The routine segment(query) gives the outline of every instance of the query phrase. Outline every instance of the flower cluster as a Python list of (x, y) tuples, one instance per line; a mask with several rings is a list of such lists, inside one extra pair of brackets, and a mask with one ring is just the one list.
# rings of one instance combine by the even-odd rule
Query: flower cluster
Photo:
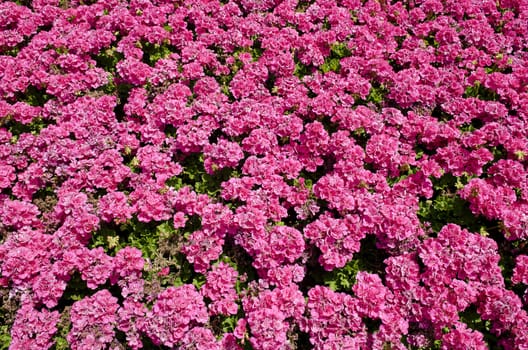
[(187, 349), (330, 349), (483, 348), (528, 349), (528, 46), (526, 1), (510, 0), (457, 1), (301, 0), (116, 0), (82, 1), (36, 0), (0, 3), (0, 295), (6, 302), (0, 309), (0, 348), (9, 337), (11, 349), (42, 349), (68, 347), (73, 349), (140, 348), (150, 345)]

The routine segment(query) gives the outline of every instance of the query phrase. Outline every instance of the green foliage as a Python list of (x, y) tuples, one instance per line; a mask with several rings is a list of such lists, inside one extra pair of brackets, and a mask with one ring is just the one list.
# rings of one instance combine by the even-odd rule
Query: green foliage
[(391, 186), (395, 185), (409, 176), (416, 173), (417, 169), (417, 167), (415, 166), (411, 166), (407, 164), (400, 166), (399, 172), (400, 170), (400, 175), (396, 177), (391, 177), (387, 178), (387, 183)]
[(3, 55), (7, 56), (16, 57), (20, 51), (20, 48), (18, 44), (17, 46), (13, 47), (0, 47), (0, 53)]
[(198, 289), (202, 287), (205, 284), (206, 280), (205, 276), (201, 274), (197, 274), (194, 270), (192, 266), (186, 259), (183, 255), (181, 255), (178, 266), (178, 271), (173, 276), (173, 286), (178, 287), (189, 283), (194, 285)]
[(471, 86), (467, 87), (463, 96), (465, 98), (471, 98), (469, 97), (479, 98), (480, 100), (491, 101), (497, 101), (499, 97), (497, 93), (496, 92), (481, 85), (480, 81), (476, 81), (473, 86)]
[(479, 314), (475, 305), (471, 305), (463, 311), (459, 313), (460, 321), (466, 323), (468, 327), (476, 331), (480, 332), (484, 335), (484, 339), (488, 345), (488, 349), (493, 350), (498, 350), (503, 348), (498, 345), (498, 338), (492, 334), (491, 329), (491, 321), (487, 320), (482, 320)]
[(69, 310), (69, 308), (65, 308), (61, 315), (61, 319), (57, 325), (57, 331), (53, 340), (56, 343), (52, 346), (51, 350), (66, 350), (70, 348), (68, 342), (66, 338), (70, 329), (71, 325)]
[(114, 80), (114, 76), (112, 74), (108, 73), (107, 80), (108, 78), (108, 83), (97, 90), (100, 90), (102, 93), (107, 94), (112, 94), (116, 92), (117, 90), (117, 86)]
[(140, 249), (145, 257), (152, 259), (157, 255), (158, 243), (161, 233), (166, 232), (168, 223), (162, 223), (160, 224), (155, 222), (145, 223), (138, 221), (135, 217), (124, 223), (102, 223), (99, 229), (92, 234), (91, 242), (88, 248), (103, 247), (108, 254), (113, 255), (119, 250), (127, 246), (131, 246)]
[(38, 135), (42, 129), (46, 128), (49, 125), (53, 124), (53, 120), (47, 120), (40, 117), (34, 118), (30, 123), (26, 124), (21, 123), (13, 119), (12, 116), (7, 116), (0, 119), (0, 127), (4, 127), (11, 132), (13, 136), (11, 142), (16, 144), (19, 136), (25, 133), (29, 133), (34, 135)]
[(7, 350), (9, 347), (11, 340), (9, 326), (7, 325), (0, 325), (0, 350)]
[(332, 71), (336, 73), (340, 72), (340, 59), (351, 55), (351, 52), (348, 47), (346, 43), (334, 43), (330, 49), (330, 55), (326, 58), (324, 63), (320, 68), (323, 73), (326, 73)]
[(52, 345), (52, 350), (65, 350), (69, 349), (69, 344), (65, 337), (61, 336), (62, 337), (55, 337), (54, 339), (55, 343), (53, 347)]
[(221, 184), (231, 178), (241, 176), (237, 170), (230, 168), (225, 168), (217, 170), (214, 174), (208, 174), (205, 170), (203, 163), (205, 157), (201, 154), (196, 153), (186, 157), (181, 163), (183, 170), (181, 174), (167, 180), (166, 184), (175, 189), (179, 189), (185, 186), (190, 186), (197, 194), (206, 194), (213, 198), (217, 198), (221, 192)]
[(471, 122), (467, 123), (465, 123), (459, 127), (460, 130), (465, 133), (469, 133), (479, 129), (483, 126), (484, 123), (479, 119), (473, 119)]
[(105, 69), (108, 73), (115, 73), (117, 63), (123, 59), (124, 57), (122, 53), (118, 52), (116, 47), (112, 47), (102, 51), (96, 55), (92, 57), (96, 62), (98, 67)]
[(141, 46), (144, 52), (143, 57), (143, 62), (151, 66), (154, 66), (158, 60), (166, 58), (172, 53), (176, 52), (177, 48), (167, 43), (161, 45), (159, 44), (153, 44), (149, 42), (141, 42)]
[(343, 43), (335, 42), (331, 47), (331, 56), (340, 59), (342, 58), (351, 56), (352, 53), (348, 47), (347, 43)]
[(83, 281), (79, 272), (74, 272), (71, 276), (66, 288), (59, 302), (59, 307), (64, 308), (71, 306), (73, 303), (82, 299), (86, 296), (92, 294), (92, 292), (87, 286), (85, 281)]
[(335, 291), (349, 292), (354, 284), (355, 282), (357, 273), (360, 271), (360, 264), (359, 259), (354, 259), (349, 262), (342, 268), (334, 270), (323, 276), (323, 283), (331, 289)]
[(304, 13), (314, 2), (315, 1), (303, 0), (299, 0), (297, 3), (295, 10), (297, 12), (299, 12)]
[(306, 76), (311, 75), (313, 70), (311, 67), (302, 63), (298, 60), (296, 58), (295, 63), (295, 67), (294, 72), (293, 74), (301, 80)]
[(444, 194), (439, 196), (438, 196), (433, 200), (420, 201), (420, 208), (418, 212), (418, 217), (423, 220), (431, 224), (433, 231), (438, 232), (447, 223), (455, 223), (464, 227), (473, 226), (476, 220), (469, 210), (469, 207), (466, 202), (456, 195), (450, 194)]
[(481, 217), (474, 215), (469, 208), (469, 203), (456, 194), (457, 191), (465, 186), (472, 177), (468, 175), (456, 177), (450, 174), (446, 174), (438, 179), (433, 179), (433, 186), (434, 192), (433, 199), (420, 199), (419, 206), (418, 216), (422, 223), (428, 223), (434, 232), (439, 232), (442, 227), (448, 223), (453, 223), (467, 229), (472, 232), (478, 232), (485, 236), (489, 234), (489, 231), (496, 228), (496, 224), (488, 221)]
[(382, 105), (385, 100), (385, 97), (388, 92), (388, 89), (382, 84), (373, 84), (371, 88), (367, 97), (366, 101), (369, 102), (373, 103), (377, 105)]
[(355, 254), (352, 260), (347, 263), (344, 267), (328, 271), (323, 270), (318, 261), (312, 261), (308, 263), (312, 269), (310, 277), (303, 282), (303, 288), (309, 288), (315, 285), (325, 285), (334, 291), (341, 292), (350, 293), (352, 287), (355, 283), (358, 271), (364, 271), (377, 274), (383, 278), (385, 267), (383, 262), (389, 255), (376, 248), (376, 239), (374, 235), (367, 235), (361, 242), (361, 247), (359, 252)]
[(428, 46), (433, 46), (431, 47), (437, 48), (439, 47), (439, 43), (436, 40), (434, 35), (431, 35), (422, 40), (424, 41), (424, 43)]
[(32, 106), (39, 106), (41, 107), (53, 97), (45, 92), (44, 89), (39, 88), (32, 85), (29, 85), (23, 93), (18, 93), (16, 96), (16, 100), (20, 102), (24, 102)]
[(328, 73), (330, 71), (337, 72), (335, 73), (339, 72), (340, 68), (340, 62), (338, 58), (327, 58), (324, 63), (321, 67), (321, 71), (324, 73)]

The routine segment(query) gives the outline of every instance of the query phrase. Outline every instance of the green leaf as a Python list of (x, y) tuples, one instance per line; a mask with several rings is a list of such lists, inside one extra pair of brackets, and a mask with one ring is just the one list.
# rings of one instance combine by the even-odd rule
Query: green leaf
[(372, 86), (367, 97), (367, 102), (371, 102), (375, 104), (382, 104), (382, 101), (383, 103), (385, 99), (385, 95), (389, 92), (383, 84), (379, 85), (381, 86)]
[(310, 75), (308, 67), (301, 63), (297, 63), (295, 64), (294, 75), (296, 76), (300, 79), (301, 79), (305, 76)]
[(200, 274), (193, 278), (192, 283), (197, 289), (200, 289), (206, 282), (206, 278), (204, 275)]
[(340, 60), (337, 58), (329, 58), (331, 59), (327, 59), (323, 65), (322, 64), (321, 69), (323, 73), (327, 73), (331, 71), (338, 73), (340, 69)]
[(170, 221), (166, 221), (157, 226), (156, 230), (160, 237), (167, 237), (175, 233), (176, 231), (173, 227)]
[(6, 350), (9, 348), (11, 340), (9, 329), (10, 328), (6, 325), (2, 325), (1, 327), (0, 325), (0, 350)]
[(351, 52), (349, 48), (348, 47), (347, 43), (334, 43), (331, 47), (331, 55), (336, 58), (342, 58), (351, 56)]

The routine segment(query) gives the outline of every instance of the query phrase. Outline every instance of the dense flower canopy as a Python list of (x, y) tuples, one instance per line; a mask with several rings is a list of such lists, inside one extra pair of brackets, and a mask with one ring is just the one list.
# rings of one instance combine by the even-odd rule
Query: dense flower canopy
[(21, 0), (0, 2), (0, 297), (0, 346), (12, 349), (433, 349), (528, 349), (528, 2), (524, 0), (300, 0)]

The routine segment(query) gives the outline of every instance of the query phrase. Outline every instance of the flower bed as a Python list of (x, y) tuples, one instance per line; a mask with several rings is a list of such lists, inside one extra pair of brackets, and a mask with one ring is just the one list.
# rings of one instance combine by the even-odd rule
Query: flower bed
[(528, 349), (528, 2), (521, 0), (296, 1), (292, 0), (131, 0), (22, 0), (0, 4), (0, 348), (40, 349)]

